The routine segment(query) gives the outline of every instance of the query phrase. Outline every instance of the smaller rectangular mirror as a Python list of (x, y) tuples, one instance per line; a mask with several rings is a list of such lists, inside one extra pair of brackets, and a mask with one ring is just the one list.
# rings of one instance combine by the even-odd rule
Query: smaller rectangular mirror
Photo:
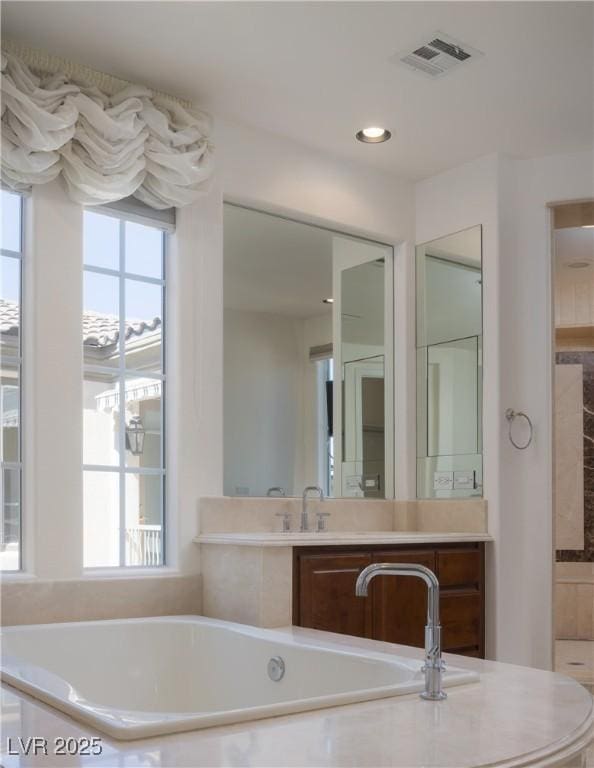
[(416, 247), (417, 301), (417, 497), (422, 498), (452, 498), (482, 495), (482, 263), (481, 226), (477, 227)]

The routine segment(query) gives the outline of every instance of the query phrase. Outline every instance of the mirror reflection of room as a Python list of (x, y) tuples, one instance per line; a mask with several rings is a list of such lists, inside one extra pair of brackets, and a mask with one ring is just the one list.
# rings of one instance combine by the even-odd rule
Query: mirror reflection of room
[(385, 345), (387, 270), (391, 274), (392, 248), (310, 225), (230, 204), (224, 205), (224, 494), (230, 496), (300, 496), (306, 486), (317, 486), (326, 497), (382, 498), (393, 493), (391, 476), (386, 478), (387, 445), (390, 453), (393, 436), (384, 427), (391, 383), (386, 387)]
[(340, 303), (341, 368), (343, 373), (342, 402), (342, 461), (341, 473), (342, 497), (360, 493), (367, 497), (381, 498), (386, 496), (385, 361), (385, 303), (384, 299), (385, 261), (381, 256), (375, 260), (363, 262), (337, 271), (340, 281)]
[(482, 495), (482, 291), (481, 226), (465, 230), (417, 247), (417, 494), (419, 498), (451, 498)]

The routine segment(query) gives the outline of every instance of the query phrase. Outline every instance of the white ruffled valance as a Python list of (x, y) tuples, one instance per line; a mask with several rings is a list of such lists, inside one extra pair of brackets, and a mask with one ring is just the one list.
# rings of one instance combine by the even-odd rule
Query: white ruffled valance
[(32, 185), (47, 183), (61, 174), (73, 200), (84, 205), (110, 203), (132, 195), (153, 208), (160, 209), (186, 206), (197, 198), (211, 174), (213, 149), (209, 141), (210, 121), (208, 116), (142, 86), (128, 85), (109, 95), (95, 85), (77, 80), (63, 72), (37, 76), (25, 63), (12, 53), (3, 50), (1, 62), (1, 178), (3, 185), (16, 191), (27, 191)]

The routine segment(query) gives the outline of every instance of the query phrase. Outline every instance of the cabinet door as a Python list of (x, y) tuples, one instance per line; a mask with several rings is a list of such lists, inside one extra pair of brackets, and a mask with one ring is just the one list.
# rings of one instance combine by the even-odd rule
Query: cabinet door
[(355, 592), (355, 583), (359, 574), (370, 562), (369, 556), (362, 553), (337, 555), (300, 555), (299, 562), (300, 590), (299, 595), (299, 624), (304, 627), (364, 637), (372, 637), (371, 606), (370, 598), (356, 597)]
[[(413, 576), (378, 576), (373, 580), (371, 593), (373, 605), (373, 639), (419, 647), (424, 647), (424, 631), (427, 615), (427, 588), (423, 581)], [(372, 552), (372, 562), (403, 563), (416, 563), (435, 571), (435, 552), (430, 550), (409, 550), (401, 553), (392, 552)]]

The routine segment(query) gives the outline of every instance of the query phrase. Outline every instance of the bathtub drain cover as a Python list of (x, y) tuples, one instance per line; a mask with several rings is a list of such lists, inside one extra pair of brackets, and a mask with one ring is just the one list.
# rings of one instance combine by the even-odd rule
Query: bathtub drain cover
[(279, 682), (283, 677), (285, 673), (285, 664), (283, 659), (279, 656), (275, 656), (270, 659), (268, 663), (267, 668), (268, 675), (272, 681)]

